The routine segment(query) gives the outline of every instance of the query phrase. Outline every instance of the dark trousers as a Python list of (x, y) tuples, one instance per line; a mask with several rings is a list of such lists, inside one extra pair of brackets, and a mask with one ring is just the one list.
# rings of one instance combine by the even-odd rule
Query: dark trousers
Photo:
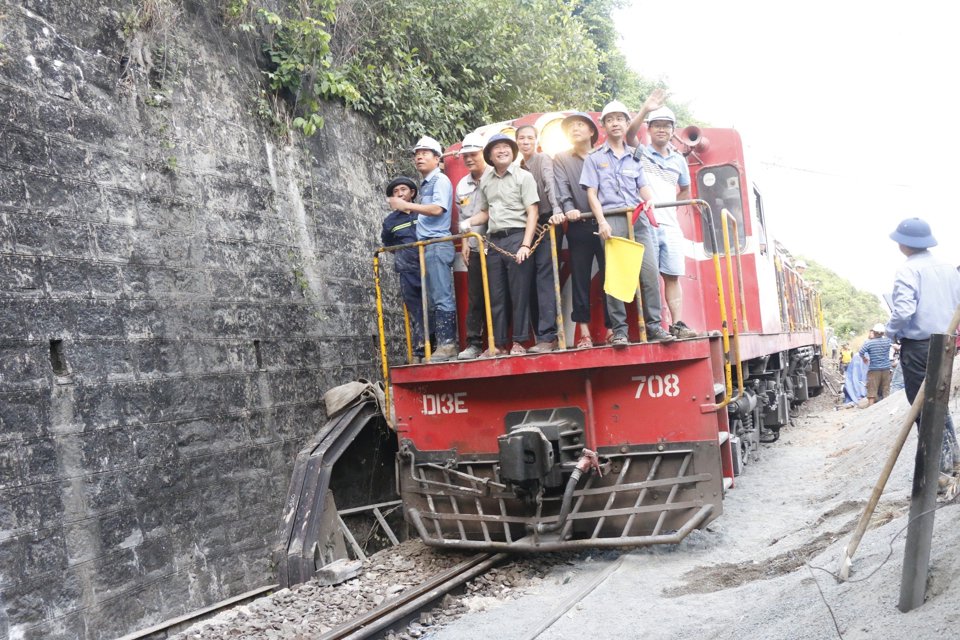
[[(602, 240), (594, 235), (598, 227), (593, 219), (573, 222), (568, 225), (567, 238), (570, 260), (572, 299), (572, 321), (578, 323), (589, 323), (591, 318), (591, 293), (592, 267), (595, 259), (598, 266), (598, 272), (602, 289), (605, 270), (605, 254)], [(607, 310), (604, 304), (605, 325), (609, 328), (611, 324)]]
[[(535, 276), (531, 290), (531, 322), (536, 329), (536, 337), (538, 342), (551, 342), (557, 339), (557, 304), (550, 236), (548, 231), (530, 258), (534, 263)], [(557, 250), (562, 244), (562, 227), (556, 226), (555, 230)]]
[(421, 358), (424, 354), (423, 322), (422, 301), (422, 290), (419, 272), (399, 272), (401, 295), (410, 319), (411, 331), (411, 337), (414, 354)]
[[(903, 375), (905, 393), (908, 401), (912, 404), (920, 388), (925, 376), (929, 349), (929, 340), (917, 340), (901, 339), (900, 362)], [(948, 410), (946, 415), (942, 449), (941, 466), (942, 471), (952, 471), (953, 464), (958, 453), (956, 436), (952, 419)], [(919, 416), (917, 422), (919, 428), (920, 422)]]
[(472, 345), (482, 349), (483, 345), (482, 336), (486, 321), (485, 317), (484, 296), (480, 255), (478, 251), (471, 250), (468, 263), (468, 304), (466, 322), (466, 341), (468, 345)]
[[(512, 305), (513, 342), (523, 342), (529, 338), (529, 315), (530, 289), (534, 271), (533, 259), (528, 259), (518, 265), (515, 260), (492, 249), (487, 253), (491, 309), (494, 328), (495, 344), (499, 347), (509, 346), (508, 328), (510, 321), (508, 310)], [(491, 241), (508, 252), (516, 253), (523, 241), (523, 230), (518, 230), (505, 236), (491, 236)]]

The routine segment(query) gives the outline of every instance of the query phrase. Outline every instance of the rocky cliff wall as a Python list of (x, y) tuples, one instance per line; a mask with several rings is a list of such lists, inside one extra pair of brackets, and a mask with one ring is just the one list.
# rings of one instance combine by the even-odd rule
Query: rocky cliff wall
[(167, 2), (179, 11), (144, 23), (145, 1), (6, 0), (0, 4), (0, 330), (0, 638), (112, 638), (272, 581), (270, 551), (292, 460), (303, 441), (324, 422), (321, 392), (350, 378), (376, 376), (369, 265), (382, 212), (383, 167), (363, 153), (374, 136), (367, 122), (333, 105), (326, 110), (326, 127), (307, 143), (285, 144), (257, 114), (257, 47), (223, 26), (216, 3)]

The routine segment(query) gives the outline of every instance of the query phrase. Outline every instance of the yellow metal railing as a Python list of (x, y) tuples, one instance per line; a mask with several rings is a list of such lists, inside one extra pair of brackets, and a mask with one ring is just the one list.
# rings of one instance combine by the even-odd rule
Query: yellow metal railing
[[(429, 294), (426, 280), (425, 247), (431, 244), (476, 238), (479, 246), (483, 246), (484, 238), (476, 232), (467, 232), (418, 242), (379, 248), (374, 253), (373, 264), (376, 298), (377, 321), (382, 373), (385, 384), (385, 404), (390, 407), (389, 364), (386, 339), (380, 269), (380, 255), (384, 253), (394, 253), (403, 249), (416, 248), (418, 252), (420, 272), (423, 335), (424, 345), (424, 360), (429, 363), (432, 355), (432, 347), (429, 337)], [(562, 304), (559, 275), (558, 252), (555, 229), (551, 226), (543, 233), (548, 233), (550, 242), (556, 305), (557, 336), (559, 349), (565, 350), (567, 346), (563, 324)], [(479, 250), (488, 350), (492, 355), (496, 349), (490, 302), (489, 281), (486, 254)], [(412, 365), (414, 357), (410, 314), (405, 303), (403, 307), (407, 362)]]
[[(732, 299), (731, 312), (733, 319), (733, 340), (736, 353), (736, 366), (738, 374), (738, 395), (733, 397), (732, 362), (730, 332), (728, 323), (726, 293), (724, 285), (714, 215), (709, 203), (701, 199), (690, 199), (681, 201), (658, 203), (653, 207), (697, 206), (701, 211), (706, 210), (708, 223), (703, 230), (705, 234), (709, 233), (713, 248), (712, 257), (717, 287), (721, 328), (722, 347), (724, 356), (725, 399), (721, 402), (710, 405), (710, 409), (720, 409), (743, 396), (744, 386), (740, 355), (739, 328), (737, 308), (737, 302)], [(734, 282), (728, 222), (733, 224), (735, 237), (739, 238), (736, 219), (724, 208), (721, 212), (725, 256), (731, 296), (734, 296)], [(745, 295), (743, 291), (742, 267), (740, 259), (740, 247), (737, 241), (736, 250), (740, 285), (739, 302), (745, 319), (746, 315)]]
[[(734, 346), (736, 353), (736, 365), (738, 376), (738, 391), (737, 396), (731, 397), (729, 391), (726, 399), (720, 406), (724, 406), (739, 399), (744, 393), (744, 381), (740, 345), (739, 317), (736, 300), (731, 299), (731, 311), (733, 328)], [(726, 265), (729, 285), (732, 297), (735, 289), (728, 224), (732, 225), (735, 238), (739, 238), (737, 219), (726, 209), (721, 209), (723, 239)], [(746, 317), (745, 298), (742, 275), (742, 267), (740, 261), (741, 256), (739, 242), (736, 242), (736, 254), (738, 266), (739, 298), (745, 321)], [(729, 356), (727, 359), (729, 367)]]

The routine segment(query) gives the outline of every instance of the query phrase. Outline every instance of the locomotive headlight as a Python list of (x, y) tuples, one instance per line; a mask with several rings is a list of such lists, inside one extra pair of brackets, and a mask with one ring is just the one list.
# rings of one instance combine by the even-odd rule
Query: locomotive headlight
[(562, 129), (562, 123), (567, 114), (564, 112), (548, 112), (539, 116), (534, 125), (538, 133), (538, 145), (542, 151), (550, 156), (554, 156), (555, 154), (573, 148)]
[(562, 130), (562, 124), (563, 118), (561, 117), (552, 120), (543, 125), (540, 131), (539, 144), (543, 152), (551, 156), (553, 156), (562, 151), (569, 150), (572, 146), (569, 140)]

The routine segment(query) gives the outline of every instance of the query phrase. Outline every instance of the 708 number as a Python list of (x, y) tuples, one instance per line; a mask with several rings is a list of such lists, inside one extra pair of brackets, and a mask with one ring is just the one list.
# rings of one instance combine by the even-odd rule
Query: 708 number
[(679, 385), (679, 377), (675, 374), (669, 374), (665, 376), (656, 375), (644, 376), (634, 376), (630, 379), (638, 383), (635, 399), (639, 399), (645, 394), (652, 398), (658, 398), (663, 396), (674, 397), (678, 396), (680, 392)]

